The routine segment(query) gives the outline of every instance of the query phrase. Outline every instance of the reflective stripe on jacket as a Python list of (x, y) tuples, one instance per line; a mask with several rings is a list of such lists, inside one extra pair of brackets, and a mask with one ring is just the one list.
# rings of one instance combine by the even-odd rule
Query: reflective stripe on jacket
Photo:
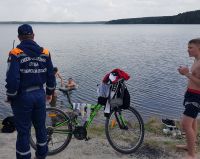
[(41, 47), (31, 40), (24, 40), (18, 46), (10, 51), (8, 59), (8, 68), (6, 76), (6, 82), (7, 82), (6, 86), (7, 90), (6, 94), (11, 97), (17, 96), (16, 95), (22, 91), (36, 86), (42, 87), (46, 82), (46, 93), (50, 96), (55, 88), (55, 77), (53, 71), (53, 67), (50, 54), (48, 50)]

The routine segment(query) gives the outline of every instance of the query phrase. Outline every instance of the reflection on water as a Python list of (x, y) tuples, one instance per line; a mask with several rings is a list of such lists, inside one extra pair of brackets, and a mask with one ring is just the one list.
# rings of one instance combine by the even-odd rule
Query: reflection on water
[[(186, 50), (188, 41), (192, 38), (195, 38), (200, 32), (199, 25), (32, 25), (35, 32), (35, 38), (37, 42), (51, 51), (52, 58), (54, 65), (58, 67), (60, 72), (65, 80), (72, 76), (79, 85), (79, 89), (73, 94), (73, 101), (79, 103), (95, 103), (97, 100), (96, 86), (101, 80), (104, 75), (115, 68), (119, 68), (123, 69), (131, 75), (131, 79), (127, 83), (131, 96), (131, 104), (137, 108), (144, 118), (153, 116), (164, 117), (179, 118), (183, 110), (182, 102), (186, 84), (186, 78), (180, 76), (177, 72), (177, 66), (184, 64), (190, 65), (192, 60), (188, 58)], [(12, 48), (12, 42), (17, 36), (17, 25), (0, 25), (0, 33), (4, 39), (0, 39), (1, 48), (0, 49), (1, 54), (0, 65), (0, 86), (1, 90), (0, 101), (0, 119), (10, 113), (10, 107), (4, 102), (5, 94), (5, 86), (6, 63), (9, 50)], [(63, 96), (59, 93), (59, 100), (65, 100)]]

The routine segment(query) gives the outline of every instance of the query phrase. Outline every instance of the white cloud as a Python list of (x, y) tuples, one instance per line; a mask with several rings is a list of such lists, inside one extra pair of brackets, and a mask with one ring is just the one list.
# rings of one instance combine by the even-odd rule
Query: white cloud
[(16, 0), (0, 0), (0, 21), (19, 21), (28, 21), (26, 20), (35, 21), (92, 21), (107, 20), (123, 18), (145, 17), (148, 16), (155, 16), (174, 15), (183, 12), (193, 10), (198, 10), (198, 0), (175, 0), (171, 1), (167, 0)]

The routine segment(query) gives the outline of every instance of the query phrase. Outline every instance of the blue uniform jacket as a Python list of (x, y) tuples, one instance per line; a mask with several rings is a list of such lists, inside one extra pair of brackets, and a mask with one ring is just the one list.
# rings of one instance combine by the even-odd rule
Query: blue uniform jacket
[(8, 68), (6, 76), (6, 83), (7, 93), (6, 91), (7, 96), (12, 98), (14, 97), (21, 92), (34, 87), (38, 87), (42, 88), (45, 83), (46, 83), (46, 94), (50, 96), (53, 92), (55, 88), (55, 76), (53, 71), (53, 67), (50, 54), (48, 50), (41, 47), (35, 42), (32, 40), (23, 40), (17, 47), (10, 51), (8, 59)]

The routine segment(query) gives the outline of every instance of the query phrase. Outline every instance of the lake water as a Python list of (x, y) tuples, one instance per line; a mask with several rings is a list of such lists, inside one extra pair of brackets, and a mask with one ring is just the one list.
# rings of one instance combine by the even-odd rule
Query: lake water
[[(121, 68), (130, 74), (131, 78), (127, 83), (129, 91), (131, 95), (131, 104), (137, 108), (144, 118), (155, 116), (162, 118), (166, 117), (179, 119), (183, 110), (182, 102), (184, 93), (186, 88), (187, 80), (178, 74), (177, 69), (179, 65), (191, 65), (193, 59), (188, 57), (187, 48), (188, 41), (193, 38), (199, 37), (200, 33), (200, 25), (96, 25), (83, 25), (79, 24), (75, 25), (42, 25), (38, 24), (33, 26), (35, 34), (35, 39), (38, 43), (51, 51), (52, 58), (54, 65), (58, 67), (65, 80), (70, 77), (74, 78), (79, 85), (79, 89), (73, 93), (73, 101), (83, 103), (96, 103), (97, 99), (96, 86), (101, 80), (105, 74), (115, 68)], [(1, 92), (0, 97), (0, 119), (12, 113), (11, 112), (10, 106), (4, 102), (5, 96), (5, 77), (7, 66), (6, 62), (9, 50), (12, 49), (14, 39), (16, 46), (19, 42), (17, 39), (17, 29), (18, 25), (12, 24), (8, 25), (0, 24), (0, 33), (1, 37), (0, 42), (0, 65), (0, 88)], [(64, 100), (63, 96), (59, 93), (59, 100)]]

